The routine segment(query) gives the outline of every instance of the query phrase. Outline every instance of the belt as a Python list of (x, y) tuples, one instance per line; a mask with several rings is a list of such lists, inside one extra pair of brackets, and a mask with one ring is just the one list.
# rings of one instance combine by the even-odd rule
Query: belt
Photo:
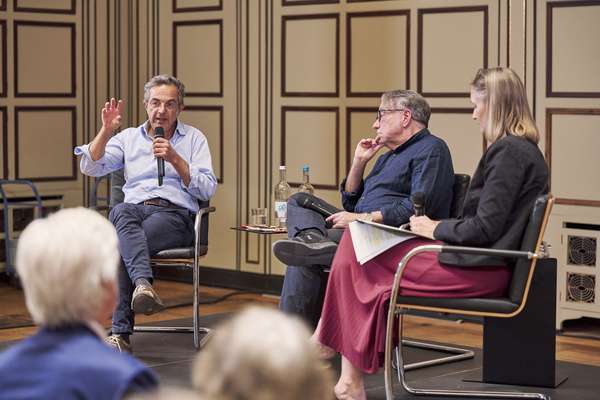
[(140, 204), (147, 205), (157, 206), (162, 207), (178, 209), (185, 209), (185, 207), (182, 207), (172, 203), (169, 201), (165, 199), (159, 198), (151, 198), (140, 203)]

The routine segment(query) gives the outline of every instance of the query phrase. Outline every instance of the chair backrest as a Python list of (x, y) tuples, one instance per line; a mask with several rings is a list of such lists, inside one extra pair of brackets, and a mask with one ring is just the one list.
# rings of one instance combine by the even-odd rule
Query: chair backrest
[[(537, 252), (540, 247), (553, 203), (553, 198), (546, 194), (538, 197), (535, 202), (528, 221), (521, 243), (521, 251)], [(521, 304), (532, 278), (535, 267), (536, 260), (518, 259), (514, 267), (512, 278), (509, 287), (508, 296), (511, 301), (516, 304)]]
[(452, 202), (450, 210), (450, 218), (455, 218), (459, 217), (462, 213), (465, 198), (469, 187), (470, 181), (470, 176), (466, 174), (454, 174), (453, 195)]

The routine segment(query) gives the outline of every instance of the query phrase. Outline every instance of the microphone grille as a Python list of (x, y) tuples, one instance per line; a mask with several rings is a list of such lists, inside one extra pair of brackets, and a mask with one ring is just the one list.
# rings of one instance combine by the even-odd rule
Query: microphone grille
[(418, 206), (422, 206), (425, 202), (425, 196), (423, 192), (414, 192), (416, 193), (412, 194), (411, 199), (412, 203)]
[(154, 136), (157, 137), (164, 137), (164, 129), (162, 127), (158, 127), (155, 129)]

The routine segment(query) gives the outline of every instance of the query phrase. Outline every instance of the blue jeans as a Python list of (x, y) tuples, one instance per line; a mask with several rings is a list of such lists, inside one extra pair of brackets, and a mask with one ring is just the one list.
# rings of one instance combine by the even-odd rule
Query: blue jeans
[[(299, 316), (311, 325), (316, 326), (321, 313), (327, 281), (328, 273), (324, 272), (324, 266), (315, 265), (310, 267), (302, 266), (287, 266), (279, 306), (282, 311)], [(297, 201), (294, 195), (288, 199), (287, 208), (287, 221), (288, 237), (291, 239), (304, 230), (315, 229), (333, 241), (338, 243), (341, 238), (342, 229), (328, 229), (323, 215), (313, 210), (302, 207)], [(315, 201), (325, 203), (321, 199), (314, 197)]]
[(134, 313), (130, 306), (134, 287), (133, 283), (140, 278), (144, 278), (151, 282), (153, 277), (152, 270), (149, 263), (150, 257), (162, 250), (191, 245), (194, 240), (194, 230), (193, 213), (186, 209), (179, 209), (140, 204), (120, 203), (111, 210), (109, 218), (115, 227), (117, 232), (121, 257), (121, 262), (118, 272), (119, 293), (117, 305), (112, 317), (112, 334), (132, 334), (134, 324)]

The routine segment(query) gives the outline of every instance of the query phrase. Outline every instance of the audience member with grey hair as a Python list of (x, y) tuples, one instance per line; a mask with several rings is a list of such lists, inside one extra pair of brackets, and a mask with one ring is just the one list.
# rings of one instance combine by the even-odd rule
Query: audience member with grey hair
[[(449, 215), (454, 177), (451, 155), (445, 142), (429, 132), (428, 127), (431, 110), (426, 100), (416, 92), (408, 90), (394, 90), (383, 94), (372, 126), (376, 136), (362, 138), (357, 144), (347, 177), (340, 184), (343, 211), (313, 195), (302, 193), (293, 194), (288, 201), (287, 216), (288, 239), (280, 240), (273, 245), (273, 251), (276, 257), (287, 265), (280, 305), (281, 310), (302, 316), (315, 326), (319, 317), (326, 284), (325, 266), (330, 266), (344, 228), (353, 221), (360, 218), (395, 226), (406, 223), (414, 212), (411, 196), (419, 191), (424, 194), (426, 211), (428, 215), (446, 219)], [(369, 174), (365, 175), (367, 165), (383, 147), (389, 150), (378, 157)]]
[(105, 334), (101, 324), (110, 316), (116, 303), (118, 253), (116, 232), (113, 226), (100, 214), (85, 208), (63, 209), (47, 218), (35, 220), (24, 230), (19, 239), (16, 260), (17, 270), (23, 286), (27, 307), (36, 324), (40, 326), (37, 333), (13, 346), (0, 355), (0, 397), (14, 399), (119, 399), (129, 393), (153, 390), (157, 387), (157, 379), (149, 369), (131, 356), (116, 352), (102, 341)]
[(193, 367), (192, 380), (202, 399), (221, 400), (294, 400), (315, 399), (324, 400), (333, 398), (331, 387), (333, 381), (331, 370), (323, 368), (315, 347), (309, 340), (310, 334), (307, 327), (297, 318), (288, 316), (276, 310), (254, 306), (243, 311), (217, 328), (214, 336), (198, 356)]
[[(101, 112), (102, 126), (91, 143), (76, 147), (75, 154), (81, 157), (81, 172), (90, 176), (102, 176), (121, 170), (126, 178), (122, 189), (124, 200), (112, 208), (109, 218), (117, 230), (122, 263), (119, 269), (119, 299), (113, 315), (111, 334), (105, 341), (119, 350), (131, 352), (130, 336), (133, 332), (136, 313), (153, 314), (163, 309), (164, 304), (153, 287), (153, 275), (149, 258), (164, 249), (190, 246), (194, 239), (194, 217), (199, 207), (198, 200), (209, 200), (216, 192), (217, 180), (213, 172), (211, 157), (207, 139), (199, 130), (180, 121), (179, 116), (184, 107), (184, 84), (176, 78), (168, 75), (159, 75), (150, 79), (144, 86), (144, 105), (148, 118), (143, 124), (120, 131), (123, 114), (124, 102), (113, 98), (106, 102)], [(157, 161), (163, 166), (160, 170)]]

